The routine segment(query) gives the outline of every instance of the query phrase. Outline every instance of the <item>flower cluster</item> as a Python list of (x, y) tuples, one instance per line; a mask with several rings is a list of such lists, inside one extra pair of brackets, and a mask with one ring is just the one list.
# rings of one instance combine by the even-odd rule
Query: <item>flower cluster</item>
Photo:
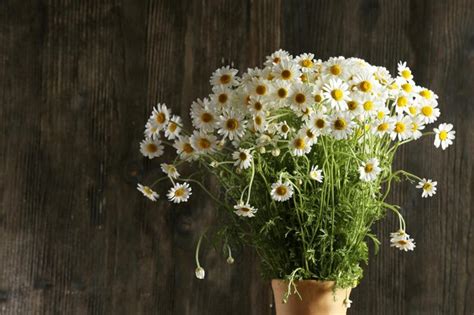
[[(191, 106), (192, 131), (186, 131), (179, 116), (173, 115), (170, 108), (163, 104), (156, 105), (145, 127), (145, 137), (140, 146), (142, 154), (150, 159), (163, 156), (165, 144), (176, 149), (177, 157), (173, 163), (160, 165), (165, 176), (154, 183), (169, 179), (171, 183), (167, 196), (170, 201), (177, 203), (188, 201), (192, 191), (189, 183), (195, 183), (208, 192), (201, 180), (181, 177), (178, 168), (185, 161), (197, 163), (216, 176), (226, 192), (224, 203), (214, 197), (217, 203), (241, 220), (233, 220), (236, 229), (245, 229), (243, 220), (251, 220), (254, 227), (251, 237), (258, 238), (257, 233), (268, 231), (277, 241), (281, 235), (271, 230), (282, 221), (291, 222), (283, 229), (286, 240), (291, 233), (301, 246), (303, 262), (290, 263), (291, 257), (281, 257), (279, 264), (285, 263), (289, 266), (305, 266), (304, 277), (323, 278), (337, 278), (335, 266), (315, 274), (310, 270), (337, 260), (336, 244), (357, 244), (364, 252), (363, 241), (374, 221), (380, 217), (383, 209), (393, 210), (400, 217), (400, 231), (391, 234), (391, 244), (402, 250), (413, 250), (414, 243), (405, 232), (405, 224), (398, 207), (384, 203), (389, 191), (382, 193), (382, 186), (401, 176), (418, 181), (424, 198), (436, 193), (436, 181), (422, 179), (406, 171), (392, 172), (391, 166), (397, 147), (426, 135), (434, 135), (434, 145), (444, 150), (453, 143), (455, 132), (452, 125), (443, 123), (431, 131), (425, 131), (426, 126), (436, 121), (440, 115), (437, 95), (429, 89), (416, 84), (411, 70), (405, 63), (399, 62), (396, 76), (392, 77), (387, 68), (374, 66), (359, 58), (333, 57), (326, 61), (319, 60), (312, 54), (302, 54), (294, 58), (287, 51), (279, 50), (267, 57), (263, 67), (250, 69), (238, 77), (238, 71), (228, 66), (216, 70), (209, 79), (213, 91), (208, 97), (196, 100)], [(334, 235), (336, 221), (360, 220), (360, 229), (350, 236)], [(155, 201), (160, 197), (152, 188), (139, 184), (138, 189), (149, 199)], [(279, 276), (289, 275), (290, 271), (277, 269), (276, 263), (268, 262), (268, 268)], [(358, 198), (362, 212), (349, 205), (345, 198)], [(319, 262), (311, 253), (324, 250)], [(318, 225), (308, 232), (307, 222)], [(265, 263), (270, 258), (260, 252)]]

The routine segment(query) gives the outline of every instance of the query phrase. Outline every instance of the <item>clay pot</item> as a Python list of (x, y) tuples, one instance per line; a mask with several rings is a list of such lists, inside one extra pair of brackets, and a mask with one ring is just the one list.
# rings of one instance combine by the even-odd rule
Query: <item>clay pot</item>
[(287, 303), (283, 303), (283, 299), (288, 287), (288, 282), (284, 280), (272, 279), (272, 286), (277, 315), (343, 315), (347, 314), (347, 309), (344, 303), (345, 299), (349, 297), (351, 289), (338, 289), (334, 292), (333, 290), (335, 283), (334, 281), (326, 281), (310, 280), (296, 281), (295, 284), (302, 299), (296, 294), (292, 294), (288, 299)]

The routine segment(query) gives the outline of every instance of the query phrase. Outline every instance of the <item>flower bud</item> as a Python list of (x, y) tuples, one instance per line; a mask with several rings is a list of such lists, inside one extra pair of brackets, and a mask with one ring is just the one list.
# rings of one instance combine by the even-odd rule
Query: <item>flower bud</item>
[(196, 278), (201, 279), (201, 280), (205, 278), (205, 271), (202, 267), (198, 266), (195, 271)]
[(233, 264), (234, 262), (234, 258), (231, 256), (230, 255), (227, 259), (227, 263), (229, 264)]
[(271, 152), (273, 156), (277, 157), (278, 156), (280, 155), (280, 149), (278, 148), (274, 148)]
[(259, 152), (262, 154), (264, 154), (266, 151), (265, 147), (260, 147)]

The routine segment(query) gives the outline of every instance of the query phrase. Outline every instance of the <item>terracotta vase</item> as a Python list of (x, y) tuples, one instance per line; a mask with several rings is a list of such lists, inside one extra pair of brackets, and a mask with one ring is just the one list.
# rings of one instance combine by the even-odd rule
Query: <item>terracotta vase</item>
[(306, 280), (294, 282), (301, 296), (301, 300), (297, 294), (292, 294), (288, 299), (287, 303), (283, 303), (283, 299), (288, 287), (288, 282), (284, 280), (272, 279), (272, 285), (277, 315), (343, 315), (347, 314), (347, 309), (344, 303), (346, 297), (349, 299), (350, 289), (338, 289), (333, 291), (335, 282), (331, 281)]

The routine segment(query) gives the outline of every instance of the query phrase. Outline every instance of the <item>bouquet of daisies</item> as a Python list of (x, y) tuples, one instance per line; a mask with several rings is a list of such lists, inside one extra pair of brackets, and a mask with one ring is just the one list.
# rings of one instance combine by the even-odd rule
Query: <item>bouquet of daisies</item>
[[(264, 277), (294, 280), (301, 279), (334, 280), (339, 288), (354, 286), (362, 277), (361, 263), (368, 260), (368, 241), (379, 242), (371, 230), (372, 224), (391, 210), (399, 219), (398, 230), (390, 235), (390, 245), (406, 252), (415, 248), (414, 240), (406, 233), (406, 226), (399, 207), (386, 201), (392, 183), (403, 178), (416, 183), (424, 198), (436, 194), (437, 181), (419, 177), (406, 171), (392, 169), (393, 159), (399, 147), (427, 135), (433, 135), (435, 147), (447, 148), (453, 141), (455, 133), (452, 125), (443, 123), (431, 131), (424, 131), (427, 125), (435, 122), (440, 115), (436, 93), (416, 84), (412, 73), (405, 63), (399, 63), (397, 77), (392, 77), (387, 68), (374, 66), (359, 58), (334, 57), (326, 61), (316, 60), (313, 54), (303, 54), (294, 58), (285, 51), (280, 50), (267, 57), (263, 67), (250, 69), (239, 77), (236, 70), (228, 66), (215, 70), (210, 79), (212, 93), (206, 98), (197, 100), (191, 105), (192, 131), (186, 130), (179, 116), (173, 115), (166, 105), (158, 104), (146, 124), (145, 138), (141, 144), (141, 154), (151, 159), (163, 156), (165, 145), (176, 151), (176, 158), (171, 162), (160, 164), (164, 175), (148, 186), (139, 184), (138, 189), (152, 201), (158, 201), (160, 188), (166, 189), (168, 200), (175, 203), (188, 202), (194, 188), (200, 188), (215, 200), (221, 224), (218, 234), (224, 243), (229, 262), (233, 261), (230, 250), (243, 244), (252, 246), (260, 257)], [(202, 172), (213, 175), (220, 187), (218, 196), (213, 194), (203, 181)], [(196, 172), (183, 178), (181, 174), (185, 162), (196, 164)], [(204, 278), (205, 273), (198, 259), (200, 239), (196, 255), (196, 277)]]

